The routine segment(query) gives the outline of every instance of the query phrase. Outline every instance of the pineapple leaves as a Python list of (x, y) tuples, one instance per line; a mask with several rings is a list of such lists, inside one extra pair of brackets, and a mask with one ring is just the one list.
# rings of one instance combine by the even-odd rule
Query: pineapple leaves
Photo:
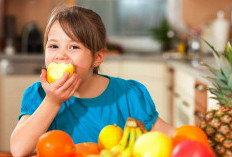
[(227, 80), (221, 72), (221, 71), (214, 68), (203, 62), (200, 63), (200, 64), (208, 68), (211, 73), (215, 75), (215, 77), (221, 80), (227, 81), (225, 80)]
[[(219, 67), (221, 67), (221, 69), (223, 73), (226, 77), (228, 80), (232, 72), (232, 48), (229, 42), (227, 43), (225, 51), (225, 56), (221, 54), (218, 53), (211, 44), (209, 44), (206, 40), (202, 39), (212, 50), (214, 56), (216, 60)], [(209, 70), (213, 73), (211, 69), (207, 66)]]
[(232, 101), (231, 92), (227, 90), (222, 90), (213, 88), (209, 88), (209, 90), (213, 95), (214, 93), (215, 97), (209, 97), (213, 99), (218, 100), (220, 105), (229, 106), (230, 106), (230, 105)]
[(225, 56), (231, 65), (232, 67), (232, 48), (230, 43), (229, 42), (226, 44), (225, 55)]
[(213, 94), (219, 98), (223, 98), (222, 93), (220, 90), (213, 88), (209, 88), (209, 91)]
[(210, 97), (220, 102), (218, 103), (223, 106), (231, 107), (232, 103), (232, 47), (230, 43), (228, 42), (225, 49), (224, 54), (220, 53), (217, 52), (212, 45), (210, 45), (207, 41), (203, 39), (203, 40), (211, 49), (213, 53), (215, 59), (220, 69), (215, 69), (217, 68), (212, 67), (205, 63), (202, 63), (200, 64), (208, 68), (208, 70), (215, 76), (211, 77), (206, 77), (207, 80), (211, 82), (213, 86), (212, 88), (208, 88), (208, 91), (214, 95), (213, 97)]
[(231, 74), (228, 80), (228, 85), (232, 90), (232, 74)]
[(206, 79), (212, 83), (212, 85), (216, 87), (217, 88), (224, 88), (228, 90), (232, 90), (232, 87), (228, 86), (226, 81), (221, 80), (217, 80), (216, 78), (209, 77), (205, 77)]
[(224, 55), (220, 54), (219, 57), (220, 55), (219, 61), (220, 59), (220, 66), (223, 73), (226, 77), (228, 80), (231, 74), (232, 74), (232, 70), (231, 66), (229, 62)]
[(204, 39), (202, 39), (211, 49), (215, 58), (216, 62), (217, 62), (218, 66), (220, 66), (219, 55), (219, 53), (215, 50), (213, 46)]
[(219, 98), (215, 97), (208, 97), (215, 100), (218, 100), (219, 102)]

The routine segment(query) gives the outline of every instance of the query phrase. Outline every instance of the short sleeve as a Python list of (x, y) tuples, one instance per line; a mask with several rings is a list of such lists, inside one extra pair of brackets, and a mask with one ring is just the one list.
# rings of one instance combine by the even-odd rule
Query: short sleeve
[(158, 113), (156, 109), (155, 105), (146, 87), (142, 84), (138, 82), (133, 80), (129, 80), (128, 82), (127, 95), (127, 100), (129, 105), (130, 111), (130, 116), (139, 120), (143, 122), (147, 130), (150, 130), (157, 119), (159, 114)]
[(32, 115), (39, 106), (44, 98), (45, 97), (45, 93), (42, 87), (40, 82), (36, 82), (31, 86), (26, 89), (23, 95), (21, 107), (21, 112), (18, 118), (18, 121), (24, 115)]

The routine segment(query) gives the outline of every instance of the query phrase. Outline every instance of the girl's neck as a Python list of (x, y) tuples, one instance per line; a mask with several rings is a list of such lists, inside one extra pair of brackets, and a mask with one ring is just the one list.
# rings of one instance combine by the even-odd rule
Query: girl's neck
[(81, 84), (78, 89), (75, 93), (74, 96), (81, 98), (92, 98), (96, 97), (100, 95), (104, 92), (107, 87), (109, 83), (109, 79), (100, 75), (94, 74), (90, 76), (88, 76), (83, 82), (82, 80)]

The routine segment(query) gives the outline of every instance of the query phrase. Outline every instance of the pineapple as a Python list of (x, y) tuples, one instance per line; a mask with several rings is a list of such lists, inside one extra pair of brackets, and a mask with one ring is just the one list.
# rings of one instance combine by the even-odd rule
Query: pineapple
[(218, 100), (219, 105), (219, 109), (209, 110), (204, 116), (201, 123), (200, 127), (204, 130), (208, 137), (210, 145), (214, 151), (218, 156), (228, 157), (232, 157), (232, 48), (229, 42), (227, 43), (226, 48), (224, 54), (219, 53), (206, 41), (205, 41), (208, 46), (212, 49), (213, 53), (219, 67), (219, 69), (214, 68), (203, 62), (202, 65), (206, 66), (213, 75), (213, 77), (205, 77), (212, 83), (213, 87), (207, 89), (215, 96), (211, 98)]

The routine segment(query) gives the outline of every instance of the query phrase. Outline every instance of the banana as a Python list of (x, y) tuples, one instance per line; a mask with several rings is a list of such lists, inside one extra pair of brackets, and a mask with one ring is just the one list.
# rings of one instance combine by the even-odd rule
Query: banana
[(105, 149), (106, 150), (102, 150), (100, 154), (100, 157), (114, 157), (112, 153), (110, 151)]
[(125, 148), (127, 145), (128, 140), (130, 132), (130, 128), (126, 126), (125, 126), (122, 138), (119, 143), (119, 144), (115, 146), (110, 150), (113, 152), (122, 152)]
[(111, 150), (112, 154), (113, 154), (118, 157), (131, 157), (132, 155), (133, 149), (135, 142), (142, 134), (147, 132), (145, 127), (143, 123), (140, 121), (131, 117), (130, 116), (127, 120), (127, 121), (124, 128), (124, 132), (122, 138), (119, 143), (119, 144), (112, 148)]
[(128, 147), (128, 148), (125, 149), (120, 155), (120, 157), (131, 157), (132, 155), (132, 153), (133, 149)]
[(136, 139), (136, 130), (135, 132), (136, 128), (130, 128), (130, 136), (128, 146), (121, 154), (122, 157), (131, 157), (133, 149), (134, 144)]
[(142, 130), (139, 130), (141, 129), (137, 127), (136, 129), (135, 127), (136, 137), (136, 141), (142, 134)]
[(131, 147), (129, 148), (133, 148), (136, 138), (136, 133), (135, 128), (131, 128), (130, 131), (130, 137), (129, 141), (128, 148)]

